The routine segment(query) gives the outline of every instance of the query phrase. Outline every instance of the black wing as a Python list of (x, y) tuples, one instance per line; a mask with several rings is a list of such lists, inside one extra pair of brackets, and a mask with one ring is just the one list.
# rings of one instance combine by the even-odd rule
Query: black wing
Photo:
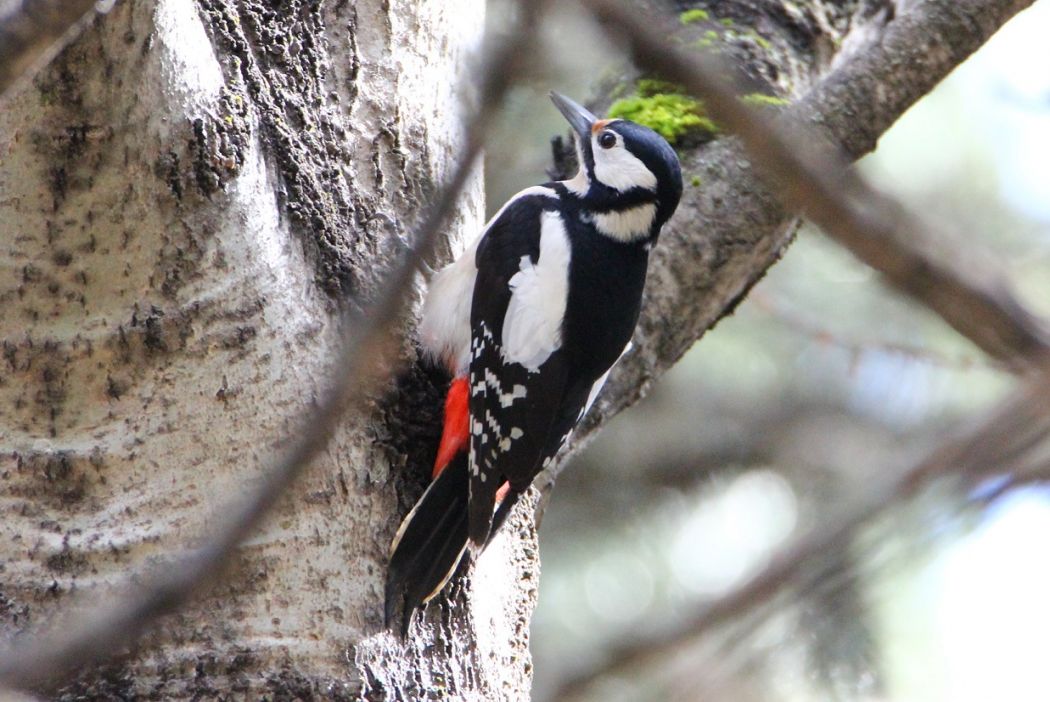
[(518, 363), (505, 361), (502, 351), (504, 321), (511, 297), (510, 280), (520, 269), (521, 258), (526, 255), (536, 264), (540, 253), (540, 221), (544, 209), (557, 209), (558, 199), (542, 196), (523, 197), (509, 204), (489, 229), (477, 250), (476, 261), (478, 270), (471, 308), (470, 414), (471, 420), (469, 534), (472, 542), (479, 548), (486, 543), (491, 527), (496, 492), (504, 481), (510, 481), (512, 493), (519, 493), (529, 486), (545, 460), (554, 426), (560, 416), (569, 373), (568, 359), (562, 351), (556, 350), (533, 373)]

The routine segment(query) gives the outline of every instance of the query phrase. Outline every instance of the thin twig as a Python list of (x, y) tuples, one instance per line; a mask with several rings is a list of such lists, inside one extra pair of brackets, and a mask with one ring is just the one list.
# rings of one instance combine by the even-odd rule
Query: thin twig
[[(800, 210), (899, 288), (925, 304), (988, 353), (1017, 370), (1043, 367), (1050, 355), (1050, 345), (1044, 325), (1014, 298), (998, 274), (981, 274), (989, 268), (986, 260), (976, 267), (940, 260), (923, 246), (925, 226), (890, 199), (873, 191), (835, 154), (815, 149), (814, 140), (790, 124), (790, 111), (776, 125), (745, 107), (720, 77), (725, 71), (713, 58), (685, 55), (669, 47), (665, 36), (650, 30), (652, 17), (644, 26), (634, 14), (611, 0), (580, 0), (611, 31), (626, 36), (640, 66), (680, 83), (704, 101), (713, 118), (738, 135), (757, 163), (771, 178), (785, 202)], [(665, 636), (635, 642), (613, 653), (605, 663), (564, 684), (554, 699), (576, 697), (601, 676), (671, 656), (712, 628), (755, 610), (788, 586), (803, 580), (818, 557), (847, 543), (857, 530), (889, 507), (911, 497), (938, 476), (960, 476), (973, 479), (987, 471), (1030, 471), (1032, 462), (1046, 462), (1046, 456), (1037, 452), (1050, 432), (1050, 379), (1040, 372), (974, 432), (941, 448), (925, 461), (899, 477), (871, 487), (864, 498), (780, 551), (762, 572)]]
[(856, 359), (866, 354), (877, 353), (905, 358), (911, 361), (952, 371), (968, 371), (978, 368), (1000, 371), (1006, 370), (1001, 363), (983, 356), (951, 357), (921, 346), (883, 341), (854, 340), (844, 338), (810, 318), (777, 302), (759, 290), (754, 290), (749, 297), (754, 307), (764, 312), (796, 334), (809, 338), (813, 343), (833, 346)]
[[(645, 395), (649, 387), (705, 333), (734, 308), (744, 294), (761, 279), (789, 242), (792, 221), (764, 188), (757, 187), (737, 146), (721, 139), (685, 161), (718, 186), (686, 189), (677, 219), (672, 220), (649, 272), (656, 285), (643, 308), (639, 329), (640, 343), (618, 364), (598, 401), (572, 436), (568, 448), (536, 484), (546, 496), (571, 456), (580, 451), (609, 420)], [(1030, 0), (918, 0), (897, 8), (892, 20), (877, 28), (855, 26), (853, 30), (870, 38), (862, 45), (855, 44), (846, 61), (839, 57), (806, 93), (792, 102), (789, 113), (815, 128), (853, 159), (871, 151), (887, 128), (983, 44), (1004, 23), (1030, 4)], [(696, 256), (700, 240), (706, 248), (724, 253), (714, 264)], [(695, 213), (702, 221), (684, 221), (684, 213)], [(743, 179), (726, 181), (726, 174), (744, 174)], [(667, 294), (668, 288), (680, 290), (678, 295)], [(682, 290), (696, 293), (683, 299)]]
[(971, 483), (992, 472), (1007, 475), (1015, 472), (1025, 474), (1033, 473), (1032, 460), (1038, 461), (1042, 470), (1050, 469), (1050, 455), (1046, 451), (1050, 433), (1050, 376), (1041, 374), (1005, 402), (973, 431), (942, 446), (924, 461), (895, 477), (873, 477), (865, 487), (865, 494), (853, 504), (779, 550), (761, 572), (739, 587), (729, 592), (671, 631), (657, 637), (639, 639), (611, 653), (602, 664), (564, 683), (551, 699), (568, 700), (578, 697), (594, 682), (604, 676), (670, 657), (716, 627), (752, 612), (792, 585), (805, 589), (807, 576), (820, 570), (813, 567), (827, 553), (835, 552), (848, 544), (858, 530), (893, 506), (911, 498), (937, 478), (953, 476), (962, 478)]
[(626, 41), (640, 67), (682, 84), (689, 92), (705, 101), (705, 108), (718, 123), (737, 135), (784, 202), (804, 213), (828, 235), (851, 250), (861, 260), (881, 272), (889, 282), (928, 307), (990, 355), (1019, 371), (1050, 361), (1050, 335), (1043, 323), (1014, 296), (989, 255), (972, 264), (949, 259), (943, 247), (935, 252), (927, 232), (931, 228), (894, 201), (870, 188), (831, 147), (818, 148), (819, 140), (800, 126), (799, 116), (789, 110), (774, 122), (745, 105), (721, 76), (729, 73), (714, 56), (700, 52), (687, 54), (672, 47), (667, 38), (670, 28), (659, 33), (660, 18), (641, 17), (615, 0), (580, 0), (609, 32)]
[(23, 80), (28, 79), (45, 65), (74, 37), (85, 28), (99, 8), (112, 6), (113, 2), (100, 3), (96, 0), (23, 0), (14, 2), (8, 10), (0, 15), (0, 100), (4, 97), (9, 89)]
[(221, 510), (218, 514), (234, 516), (221, 520), (224, 525), (204, 546), (160, 572), (149, 585), (112, 603), (89, 622), (35, 639), (0, 655), (0, 683), (22, 691), (57, 687), (77, 670), (133, 644), (157, 618), (176, 611), (209, 586), (226, 570), (236, 547), (256, 529), (281, 496), (324, 447), (346, 411), (358, 411), (393, 370), (387, 360), (396, 356), (396, 331), (418, 263), (430, 255), (477, 158), (493, 116), (518, 73), (532, 38), (540, 3), (524, 3), (527, 29), (513, 36), (495, 50), (487, 63), (481, 82), (480, 105), (466, 130), (466, 143), (456, 169), (419, 226), (414, 244), (392, 271), (369, 315), (344, 320), (345, 335), (333, 364), (332, 382), (316, 409), (292, 439), (292, 445), (263, 470), (263, 477), (256, 491), (238, 505)]

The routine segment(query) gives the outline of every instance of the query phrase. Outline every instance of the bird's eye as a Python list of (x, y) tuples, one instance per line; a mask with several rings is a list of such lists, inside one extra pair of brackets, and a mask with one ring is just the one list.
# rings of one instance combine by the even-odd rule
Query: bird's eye
[(617, 140), (615, 134), (610, 131), (605, 131), (598, 136), (598, 144), (604, 149), (609, 149), (616, 145)]

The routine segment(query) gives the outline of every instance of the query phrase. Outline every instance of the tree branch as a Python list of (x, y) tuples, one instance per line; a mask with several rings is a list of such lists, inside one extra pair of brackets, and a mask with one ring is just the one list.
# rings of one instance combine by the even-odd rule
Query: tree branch
[[(1045, 469), (1045, 438), (1050, 429), (1050, 406), (1046, 368), (1049, 341), (1043, 322), (1030, 312), (1008, 291), (1004, 276), (987, 270), (987, 261), (970, 265), (957, 258), (947, 262), (924, 232), (925, 227), (895, 202), (871, 190), (834, 155), (813, 149), (814, 140), (797, 127), (802, 110), (814, 115), (814, 104), (802, 102), (776, 125), (748, 110), (718, 76), (724, 71), (713, 59), (689, 56), (668, 49), (666, 39), (611, 0), (579, 0), (612, 30), (626, 36), (640, 66), (681, 83), (704, 103), (715, 119), (738, 135), (757, 163), (766, 171), (786, 203), (801, 210), (864, 261), (882, 272), (889, 282), (927, 306), (989, 354), (1017, 370), (1037, 369), (1041, 371), (974, 432), (941, 448), (926, 461), (897, 478), (868, 489), (867, 497), (781, 551), (759, 575), (719, 600), (670, 635), (633, 644), (614, 653), (605, 663), (562, 686), (556, 699), (575, 697), (595, 679), (626, 667), (669, 656), (711, 628), (756, 609), (786, 587), (819, 570), (809, 568), (822, 554), (842, 548), (859, 528), (888, 507), (909, 498), (936, 477), (950, 475), (972, 480), (990, 470), (1029, 473)], [(962, 21), (967, 15), (932, 0), (912, 9), (938, 12)], [(914, 18), (900, 26), (909, 31), (925, 31), (926, 25)], [(992, 3), (1016, 11), (1028, 3)], [(972, 11), (990, 3), (969, 2), (964, 10)], [(832, 74), (830, 85), (840, 84), (844, 76)], [(832, 100), (823, 109), (843, 107)], [(878, 46), (894, 46), (900, 36)], [(1012, 13), (1005, 11), (996, 15), (1005, 20)], [(985, 36), (979, 30), (962, 35)], [(813, 94), (829, 96), (818, 87)]]
[(693, 95), (704, 100), (709, 114), (740, 138), (750, 155), (774, 184), (782, 200), (814, 221), (825, 233), (851, 250), (861, 260), (884, 274), (889, 282), (939, 314), (946, 321), (993, 357), (1013, 363), (1045, 360), (1050, 344), (1045, 326), (1013, 296), (1001, 270), (983, 255), (979, 264), (948, 260), (948, 248), (936, 244), (926, 232), (930, 227), (893, 200), (874, 191), (834, 151), (817, 149), (818, 138), (801, 127), (798, 111), (785, 112), (782, 120), (772, 121), (735, 98), (737, 94), (720, 76), (727, 72), (713, 57), (667, 50), (666, 35), (640, 23), (630, 10), (611, 0), (582, 0), (600, 20), (627, 37), (638, 65), (683, 84)]
[[(203, 548), (165, 571), (153, 584), (109, 608), (92, 623), (72, 628), (74, 633), (30, 642), (0, 658), (0, 681), (24, 689), (59, 683), (62, 675), (128, 644), (158, 617), (175, 610), (199, 592), (221, 572), (237, 544), (259, 521), (325, 442), (342, 411), (357, 406), (385, 375), (379, 366), (403, 307), (403, 290), (409, 285), (418, 253), (412, 253), (395, 271), (372, 316), (356, 325), (346, 324), (349, 336), (336, 363), (335, 383), (325, 396), (318, 411), (289, 450), (271, 465), (257, 492), (235, 510), (228, 526)], [(694, 340), (733, 304), (775, 259), (790, 233), (790, 226), (784, 226), (784, 213), (756, 183), (733, 145), (718, 144), (692, 165), (713, 176), (712, 168), (721, 168), (719, 183), (730, 183), (730, 197), (715, 202), (708, 194), (685, 203), (684, 213), (698, 215), (733, 206), (743, 219), (733, 227), (715, 228), (714, 236), (700, 243), (694, 233), (665, 237), (655, 275), (672, 282), (657, 299), (651, 296), (641, 333), (654, 339), (643, 362), (637, 355), (627, 376), (621, 373), (615, 407), (608, 403), (589, 428), (642, 393), (652, 377), (675, 361)], [(898, 90), (892, 108), (902, 110), (987, 38), (995, 25), (1028, 3), (968, 0), (960, 13), (986, 6), (992, 19), (981, 22), (949, 51), (931, 57), (922, 80)], [(984, 281), (963, 281), (964, 293), (980, 310), (988, 310), (999, 326), (981, 339), (989, 345), (1041, 355), (1045, 343), (1041, 331), (1027, 315), (1002, 315), (1003, 298)], [(448, 193), (459, 188), (478, 149), (491, 104), (499, 100), (515, 73), (516, 57), (527, 55), (522, 46), (531, 33), (523, 32), (505, 44), (489, 67), (484, 107), (470, 132), (466, 159), (459, 166)], [(819, 121), (819, 115), (845, 109), (853, 115), (879, 91), (889, 89), (889, 81), (868, 83), (869, 93), (848, 91), (844, 97), (829, 90), (835, 101), (817, 102), (808, 119)], [(924, 13), (945, 12), (946, 1), (929, 0), (909, 5), (915, 24), (890, 25), (886, 38), (899, 29), (901, 42), (910, 37), (919, 43)], [(427, 252), (451, 204), (452, 195), (443, 195), (421, 228), (416, 252)], [(709, 251), (718, 248), (720, 238), (740, 266), (714, 266)], [(6, 35), (0, 35), (0, 69), (35, 52), (31, 43), (5, 60)], [(826, 136), (851, 148), (829, 117)], [(927, 261), (920, 251), (901, 263), (909, 276), (916, 261)], [(895, 44), (883, 42), (868, 52), (887, 61), (886, 48)], [(672, 317), (684, 322), (669, 331), (659, 320)], [(851, 71), (852, 61), (838, 68), (847, 85)], [(694, 316), (682, 308), (682, 304), (703, 305)], [(698, 248), (702, 248), (703, 266), (694, 265)], [(860, 149), (868, 137), (853, 135)], [(869, 222), (861, 217), (853, 224), (861, 229)], [(855, 120), (839, 127), (845, 130), (858, 127)], [(751, 238), (758, 246), (739, 246)], [(534, 3), (522, 3), (528, 15)], [(0, 75), (0, 94), (7, 87)], [(677, 270), (669, 262), (679, 257)], [(901, 233), (892, 225), (889, 234)]]
[[(21, 79), (28, 79), (51, 60), (61, 49), (85, 27), (97, 11), (106, 11), (113, 3), (101, 3), (96, 0), (22, 0), (14, 3), (0, 17), (0, 99), (5, 97), (9, 89)], [(106, 10), (99, 9), (106, 4)]]
[(221, 510), (218, 514), (234, 516), (217, 520), (223, 525), (202, 547), (158, 573), (147, 586), (111, 603), (90, 621), (32, 640), (0, 655), (0, 684), (23, 690), (55, 688), (81, 667), (105, 658), (130, 645), (160, 617), (176, 611), (207, 588), (230, 566), (231, 557), (238, 545), (254, 531), (284, 493), (325, 446), (345, 413), (359, 411), (395, 369), (388, 359), (397, 357), (397, 330), (416, 269), (434, 251), (444, 224), (473, 168), (494, 114), (519, 72), (538, 17), (545, 3), (522, 3), (525, 28), (497, 49), (487, 62), (480, 89), (480, 105), (466, 130), (466, 146), (461, 160), (422, 221), (413, 245), (388, 277), (387, 283), (367, 316), (343, 319), (344, 336), (333, 363), (332, 382), (315, 411), (302, 425), (289, 448), (265, 468), (258, 488), (241, 503)]
[(1050, 470), (1050, 455), (1047, 451), (1050, 431), (1050, 375), (1041, 374), (1007, 400), (974, 430), (940, 447), (925, 460), (902, 473), (876, 476), (864, 488), (864, 495), (817, 527), (794, 539), (773, 556), (763, 570), (743, 584), (719, 598), (673, 630), (658, 637), (637, 639), (610, 654), (603, 663), (582, 675), (565, 682), (551, 699), (566, 700), (575, 698), (600, 677), (650, 662), (668, 659), (714, 628), (748, 613), (752, 613), (785, 589), (794, 586), (800, 591), (815, 584), (811, 579), (824, 571), (820, 566), (827, 554), (839, 552), (861, 528), (893, 506), (913, 497), (935, 479), (952, 476), (962, 479), (967, 487), (991, 473), (999, 475), (1029, 475)]
[(1010, 370), (1008, 366), (984, 356), (968, 355), (961, 357), (951, 357), (937, 353), (931, 349), (904, 343), (889, 343), (871, 339), (853, 339), (841, 338), (828, 328), (807, 316), (785, 306), (756, 291), (750, 297), (754, 307), (768, 314), (773, 319), (796, 334), (809, 338), (813, 342), (832, 346), (855, 358), (872, 351), (903, 357), (911, 361), (941, 368), (962, 371), (980, 367), (1002, 371)]
[[(797, 143), (797, 136), (783, 137), (783, 124), (805, 124), (853, 159), (874, 145), (875, 137), (976, 49), (1005, 21), (1030, 4), (1032, 0), (921, 0), (910, 4), (849, 59), (838, 63), (804, 97), (782, 112), (777, 131), (765, 137), (767, 118), (757, 122), (724, 88), (706, 107), (728, 128), (747, 120), (751, 143), (776, 143), (779, 152), (754, 157), (779, 160), (779, 182), (796, 204), (802, 196), (821, 198), (812, 203), (814, 218), (855, 245), (863, 259), (883, 268), (920, 300), (927, 301), (959, 330), (995, 356), (1020, 368), (1010, 352), (1018, 351), (1029, 360), (1044, 353), (1048, 336), (1041, 323), (1017, 305), (999, 276), (978, 272), (993, 257), (982, 257), (980, 266), (944, 263), (910, 239), (919, 225), (881, 195), (861, 208), (869, 190), (849, 175), (850, 190), (828, 189), (838, 169), (823, 174), (824, 155), (796, 163), (820, 178), (797, 184), (783, 148)], [(728, 314), (782, 253), (798, 223), (759, 180), (735, 140), (722, 139), (684, 155), (683, 170), (702, 184), (688, 191), (655, 251), (633, 351), (619, 363), (601, 397), (574, 436), (573, 450), (578, 450), (600, 425), (633, 403), (717, 321)], [(633, 35), (642, 50), (638, 58), (667, 76), (707, 95), (710, 81), (698, 76), (697, 67), (708, 77), (713, 70), (711, 60), (670, 51), (665, 40), (657, 43), (654, 30)], [(606, 0), (582, 0), (607, 20), (611, 32), (636, 27), (635, 15)], [(922, 54), (913, 67), (901, 68), (900, 50), (905, 57)], [(943, 283), (966, 303), (956, 305), (946, 291), (935, 289)], [(851, 199), (829, 203), (836, 191)], [(865, 125), (869, 115), (877, 126), (875, 132)], [(875, 226), (871, 239), (864, 233)], [(890, 212), (874, 211), (885, 205)]]

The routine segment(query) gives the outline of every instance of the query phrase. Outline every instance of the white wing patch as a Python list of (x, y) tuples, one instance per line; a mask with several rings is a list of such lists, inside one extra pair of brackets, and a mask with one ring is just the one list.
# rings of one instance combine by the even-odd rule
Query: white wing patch
[(508, 281), (512, 294), (505, 316), (502, 337), (502, 353), (505, 361), (518, 363), (534, 373), (561, 344), (561, 329), (567, 303), (569, 266), (571, 257), (571, 247), (563, 220), (557, 212), (544, 211), (541, 216), (540, 252), (536, 264), (527, 255), (520, 258), (520, 270)]
[(628, 242), (647, 237), (656, 214), (656, 206), (653, 202), (624, 210), (593, 214), (593, 222), (600, 233), (620, 241)]
[(525, 197), (534, 196), (558, 197), (557, 192), (550, 188), (542, 186), (534, 186), (517, 193), (486, 224), (481, 233), (457, 259), (434, 275), (430, 283), (423, 307), (418, 331), (425, 352), (433, 359), (444, 363), (456, 377), (466, 373), (470, 358), (470, 315), (472, 298), (477, 272), (475, 258), (478, 245), (491, 226), (513, 202)]

